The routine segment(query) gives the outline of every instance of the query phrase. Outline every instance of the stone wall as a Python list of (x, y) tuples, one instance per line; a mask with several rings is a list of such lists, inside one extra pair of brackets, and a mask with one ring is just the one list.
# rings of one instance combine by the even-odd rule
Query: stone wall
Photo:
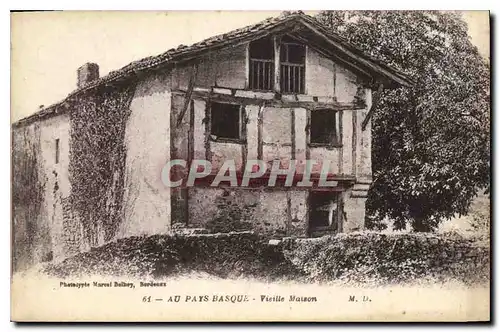
[(216, 221), (230, 223), (236, 221), (240, 224), (245, 224), (243, 229), (233, 229), (236, 230), (253, 230), (258, 233), (276, 237), (295, 236), (303, 237), (307, 235), (307, 190), (283, 190), (255, 189), (189, 188), (189, 225), (193, 227), (208, 227)]

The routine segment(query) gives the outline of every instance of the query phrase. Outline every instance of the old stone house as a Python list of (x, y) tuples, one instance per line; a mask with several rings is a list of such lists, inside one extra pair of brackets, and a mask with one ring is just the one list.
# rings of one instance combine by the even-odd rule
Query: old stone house
[[(300, 12), (289, 13), (188, 46), (181, 45), (158, 56), (142, 59), (100, 78), (98, 64), (88, 63), (79, 68), (77, 88), (66, 99), (17, 122), (12, 125), (13, 189), (13, 242), (16, 268), (46, 260), (57, 260), (121, 237), (171, 232), (175, 225), (202, 227), (221, 216), (225, 209), (239, 210), (238, 218), (257, 231), (275, 236), (308, 236), (323, 232), (345, 232), (363, 228), (366, 196), (372, 180), (370, 117), (377, 92), (409, 85), (411, 81), (401, 73), (368, 56), (329, 31), (314, 19)], [(167, 188), (160, 177), (164, 166), (171, 159), (184, 159), (189, 164), (194, 158), (212, 161), (214, 172), (227, 158), (235, 161), (239, 173), (248, 160), (280, 161), (285, 165), (291, 160), (304, 161), (312, 158), (320, 163), (312, 170), (312, 178), (318, 175), (318, 168), (325, 159), (330, 162), (328, 179), (335, 181), (336, 186), (325, 188), (312, 187), (256, 186), (249, 188), (210, 187), (206, 186)]]

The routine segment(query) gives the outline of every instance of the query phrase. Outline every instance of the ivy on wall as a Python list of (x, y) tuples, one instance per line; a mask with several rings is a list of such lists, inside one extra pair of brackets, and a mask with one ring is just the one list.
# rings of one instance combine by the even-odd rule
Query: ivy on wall
[(44, 189), (45, 179), (41, 178), (39, 172), (41, 160), (40, 151), (40, 139), (39, 126), (35, 124), (33, 126), (16, 129), (12, 134), (12, 194), (13, 230), (13, 270), (16, 271), (30, 264), (36, 259), (35, 247), (41, 232), (40, 225), (36, 224), (41, 213), (42, 205), (44, 197)]
[(69, 179), (72, 185), (70, 198), (73, 211), (80, 221), (83, 227), (83, 235), (88, 244), (93, 247), (110, 240), (114, 237), (123, 218), (122, 208), (124, 191), (124, 182), (126, 153), (125, 136), (126, 123), (130, 114), (129, 108), (135, 89), (135, 84), (110, 88), (103, 87), (85, 94), (75, 99), (70, 102), (70, 146)]

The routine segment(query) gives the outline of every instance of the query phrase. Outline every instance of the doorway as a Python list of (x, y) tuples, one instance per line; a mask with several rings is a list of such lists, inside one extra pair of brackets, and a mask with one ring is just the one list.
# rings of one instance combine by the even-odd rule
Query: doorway
[(333, 191), (311, 191), (309, 194), (309, 233), (321, 232), (328, 233), (338, 233), (341, 229), (340, 225), (341, 221), (340, 217), (341, 205), (341, 192)]

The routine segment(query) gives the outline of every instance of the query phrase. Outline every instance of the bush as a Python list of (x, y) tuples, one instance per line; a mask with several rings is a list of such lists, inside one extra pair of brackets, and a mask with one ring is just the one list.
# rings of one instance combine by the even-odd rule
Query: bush
[(68, 259), (59, 264), (51, 265), (44, 272), (62, 277), (80, 275), (101, 275), (163, 277), (194, 272), (203, 272), (222, 278), (250, 277), (264, 280), (331, 281), (346, 283), (378, 284), (416, 282), (429, 279), (436, 281), (454, 280), (468, 283), (489, 282), (489, 242), (479, 237), (463, 237), (457, 233), (431, 234), (401, 233), (386, 234), (373, 232), (342, 234), (311, 239), (288, 238), (275, 245), (269, 245), (266, 239), (251, 232), (221, 234), (202, 234), (178, 236), (160, 235), (122, 239)]
[(119, 240), (67, 259), (58, 264), (52, 264), (45, 269), (46, 273), (62, 277), (87, 275), (144, 276), (162, 277), (186, 273), (194, 271), (203, 272), (223, 278), (245, 276), (273, 278), (274, 277), (298, 276), (299, 272), (290, 263), (285, 261), (282, 253), (278, 251), (272, 246), (268, 246), (266, 240), (250, 232), (239, 233), (183, 235), (183, 236), (156, 235), (147, 237), (133, 237)]
[(465, 238), (456, 233), (434, 234), (404, 233), (384, 233), (368, 232), (363, 233), (339, 234), (335, 236), (326, 236), (321, 238), (292, 240), (282, 244), (282, 249), (286, 258), (311, 278), (324, 281), (337, 280), (348, 282), (375, 283), (391, 283), (414, 282), (424, 278), (429, 278), (442, 280), (450, 278), (464, 282), (489, 281), (489, 245), (480, 238)]

